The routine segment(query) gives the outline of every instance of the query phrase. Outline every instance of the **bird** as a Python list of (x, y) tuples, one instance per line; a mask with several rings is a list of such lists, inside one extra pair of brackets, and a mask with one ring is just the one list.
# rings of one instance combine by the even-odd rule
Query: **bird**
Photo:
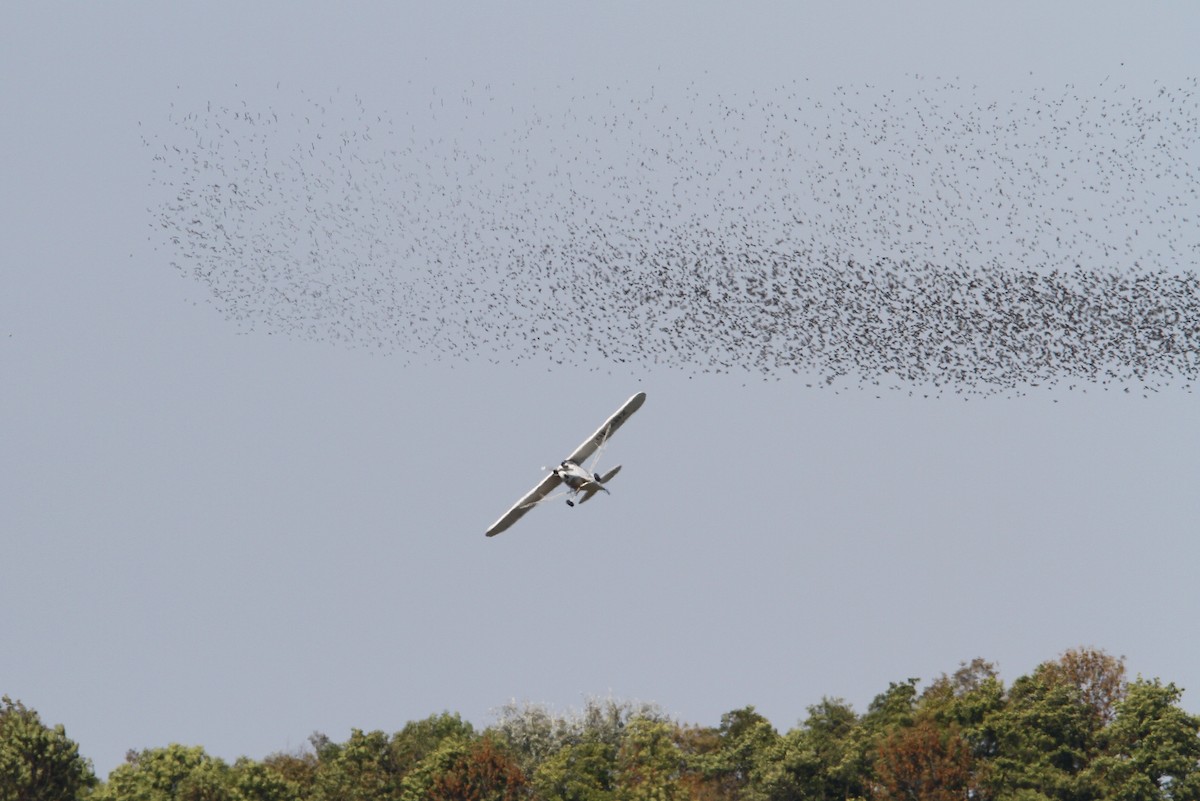
[(145, 120), (139, 129), (154, 195), (146, 234), (224, 319), (244, 333), (279, 335), (426, 362), (536, 363), (553, 369), (650, 367), (700, 375), (737, 372), (769, 381), (795, 375), (797, 389), (963, 397), (1025, 397), (1032, 389), (1136, 388), (1145, 396), (1173, 387), (1190, 391), (1200, 365), (1200, 282), (1194, 269), (1200, 238), (1189, 153), (1200, 113), (1195, 79), (1152, 87), (1045, 87), (1002, 95), (950, 80), (904, 75), (889, 85), (823, 87), (801, 80), (748, 90), (568, 82), (545, 92), (483, 83), (409, 99), (394, 112), (359, 96), (277, 88), (267, 99), (186, 97), (181, 87), (162, 120)]

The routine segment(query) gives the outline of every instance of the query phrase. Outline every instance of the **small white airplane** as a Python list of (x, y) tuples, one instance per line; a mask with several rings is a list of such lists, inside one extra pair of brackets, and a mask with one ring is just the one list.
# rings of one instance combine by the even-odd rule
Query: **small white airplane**
[[(585, 502), (599, 491), (610, 492), (604, 485), (618, 473), (622, 466), (616, 466), (603, 475), (595, 472), (595, 460), (592, 465), (592, 470), (585, 469), (581, 464), (595, 453), (597, 458), (611, 436), (628, 418), (642, 406), (646, 397), (645, 392), (639, 392), (629, 399), (601, 425), (599, 429), (579, 446), (537, 485), (487, 529), (486, 536), (491, 537), (507, 529), (535, 505), (549, 499), (550, 493), (561, 484), (565, 484), (571, 497), (575, 497), (582, 493), (579, 503)], [(576, 502), (568, 498), (567, 505), (574, 506)]]

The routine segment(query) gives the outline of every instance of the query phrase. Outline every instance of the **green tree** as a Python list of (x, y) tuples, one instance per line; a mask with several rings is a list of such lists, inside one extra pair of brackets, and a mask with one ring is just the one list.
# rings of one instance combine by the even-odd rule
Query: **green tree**
[(1123, 660), (1096, 649), (1079, 648), (1066, 651), (1059, 658), (1039, 665), (1031, 675), (1016, 679), (1006, 696), (1003, 707), (986, 716), (982, 724), (973, 729), (976, 744), (986, 744), (990, 758), (978, 778), (983, 795), (1001, 799), (1020, 797), (1069, 801), (1089, 801), (1102, 793), (1091, 763), (1100, 755), (1104, 731), (1126, 691)]
[(848, 703), (840, 699), (825, 698), (818, 704), (808, 707), (808, 716), (800, 727), (789, 732), (766, 748), (754, 771), (755, 797), (776, 801), (840, 801), (866, 796), (866, 737), (859, 718)]
[(681, 742), (689, 772), (683, 777), (693, 799), (751, 799), (756, 797), (755, 785), (758, 767), (768, 758), (781, 737), (766, 718), (757, 712), (752, 705), (723, 714), (718, 729), (696, 728), (681, 732)]
[(953, 722), (965, 730), (981, 726), (988, 716), (1004, 706), (1004, 687), (993, 664), (981, 659), (976, 659), (969, 663), (962, 663), (957, 671), (951, 675), (944, 674), (933, 681), (921, 694), (917, 701), (916, 710), (921, 715), (932, 716), (941, 726)]
[(236, 760), (229, 772), (229, 781), (237, 797), (243, 801), (299, 801), (307, 796), (307, 791), (312, 787), (290, 779), (267, 763), (243, 757)]
[(462, 720), (458, 714), (443, 712), (418, 721), (411, 721), (392, 736), (389, 748), (391, 753), (391, 764), (398, 773), (405, 774), (432, 753), (447, 739), (469, 741), (475, 739), (475, 733), (471, 723)]
[(1018, 678), (1009, 690), (1004, 707), (988, 717), (985, 723), (994, 739), (995, 751), (980, 779), (981, 790), (987, 798), (1055, 799), (1059, 801), (1090, 801), (1097, 792), (1086, 769), (1098, 750), (1096, 718), (1094, 711), (1083, 699), (1077, 687), (1039, 670), (1032, 675)]
[(318, 759), (315, 751), (301, 751), (290, 753), (276, 753), (268, 756), (262, 762), (262, 767), (290, 787), (295, 789), (295, 797), (306, 799), (313, 795), (318, 767)]
[(400, 785), (399, 801), (427, 801), (441, 777), (451, 771), (469, 753), (471, 742), (457, 737), (448, 737), (441, 742), (434, 751), (430, 753), (409, 771), (405, 775)]
[(680, 779), (683, 757), (673, 737), (675, 727), (664, 721), (635, 717), (626, 728), (617, 759), (617, 783), (615, 797), (618, 801), (671, 801), (687, 797)]
[(933, 681), (917, 701), (917, 715), (929, 717), (941, 728), (955, 726), (970, 748), (978, 769), (986, 764), (979, 761), (995, 756), (997, 749), (997, 738), (988, 721), (1004, 708), (1006, 702), (1004, 687), (993, 664), (978, 658), (969, 663), (962, 663), (953, 675), (943, 675)]
[(597, 738), (563, 746), (543, 761), (534, 775), (531, 783), (538, 798), (547, 801), (612, 801), (615, 791), (618, 748)]
[[(729, 712), (722, 716), (718, 731), (720, 738), (721, 767), (727, 784), (740, 792), (749, 786), (755, 773), (756, 767), (778, 740), (780, 735), (765, 717), (758, 713), (752, 705)], [(739, 797), (736, 793), (730, 797)]]
[(127, 754), (126, 762), (112, 771), (107, 782), (96, 794), (97, 801), (240, 801), (240, 795), (233, 785), (229, 768), (222, 760), (209, 756), (202, 747), (171, 744), (164, 748), (153, 748)]
[[(445, 752), (444, 746), (455, 749), (475, 738), (473, 727), (456, 714), (445, 712), (417, 721), (411, 721), (390, 737), (380, 730), (368, 732), (353, 728), (346, 743), (336, 744), (323, 734), (315, 734), (310, 739), (316, 758), (316, 769), (310, 781), (312, 797), (318, 801), (371, 801), (396, 798), (405, 793), (405, 779), (424, 764), (428, 770), (432, 756)], [(287, 770), (294, 778), (299, 775), (299, 788), (304, 789), (304, 774), (308, 767), (307, 761), (277, 757), (273, 767), (277, 770)]]
[(334, 744), (322, 735), (314, 735), (312, 742), (317, 753), (318, 763), (314, 785), (314, 797), (320, 801), (371, 801), (394, 798), (399, 792), (404, 772), (394, 758), (389, 737), (382, 731), (365, 732), (352, 728), (350, 738), (343, 744)]
[(888, 736), (893, 730), (912, 724), (916, 711), (917, 692), (916, 687), (919, 680), (915, 678), (910, 678), (903, 682), (891, 682), (887, 691), (875, 696), (862, 720), (862, 725), (867, 732), (878, 736), (878, 740)]
[(45, 726), (37, 713), (5, 695), (0, 700), (0, 801), (63, 801), (80, 797), (85, 790), (95, 785), (96, 781), (90, 762), (79, 755), (77, 744), (67, 738), (63, 725)]
[(1159, 680), (1147, 681), (1140, 678), (1128, 686), (1121, 701), (1115, 706), (1113, 722), (1104, 732), (1104, 755), (1096, 759), (1093, 768), (1100, 777), (1107, 797), (1120, 801), (1197, 801), (1200, 797), (1200, 717), (1186, 713), (1178, 705), (1182, 692), (1172, 684), (1163, 685)]

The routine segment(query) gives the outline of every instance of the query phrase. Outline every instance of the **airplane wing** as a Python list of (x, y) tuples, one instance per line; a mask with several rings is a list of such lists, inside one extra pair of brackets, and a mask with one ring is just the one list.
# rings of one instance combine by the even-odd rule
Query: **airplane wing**
[(645, 392), (639, 392), (626, 401), (624, 405), (606, 420), (596, 432), (575, 449), (566, 459), (580, 465), (635, 412), (639, 409), (646, 399)]
[(487, 530), (486, 536), (491, 537), (503, 531), (509, 527), (558, 486), (562, 480), (556, 473), (551, 472), (536, 486), (524, 496)]

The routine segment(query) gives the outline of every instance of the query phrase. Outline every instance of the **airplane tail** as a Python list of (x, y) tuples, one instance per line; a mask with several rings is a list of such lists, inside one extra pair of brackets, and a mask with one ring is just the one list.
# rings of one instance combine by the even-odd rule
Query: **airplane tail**
[(581, 504), (591, 499), (599, 491), (609, 492), (609, 490), (603, 485), (614, 477), (622, 467), (619, 465), (610, 470), (602, 476), (598, 474), (594, 474), (595, 483), (589, 485), (579, 503)]
[(610, 480), (620, 471), (622, 465), (617, 465), (602, 476), (598, 477), (598, 483), (603, 484), (607, 483)]

